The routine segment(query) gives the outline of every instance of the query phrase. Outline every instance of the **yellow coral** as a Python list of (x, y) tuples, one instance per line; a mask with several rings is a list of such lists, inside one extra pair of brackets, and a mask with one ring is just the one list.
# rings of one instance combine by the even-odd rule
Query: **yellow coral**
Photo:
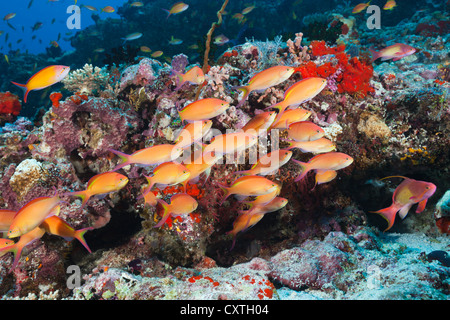
[(410, 147), (408, 149), (408, 153), (404, 156), (400, 158), (401, 161), (405, 161), (405, 160), (409, 159), (413, 165), (417, 165), (424, 161), (431, 164), (435, 162), (436, 158), (436, 156), (432, 155), (427, 151), (427, 147), (426, 146), (415, 149), (415, 148)]

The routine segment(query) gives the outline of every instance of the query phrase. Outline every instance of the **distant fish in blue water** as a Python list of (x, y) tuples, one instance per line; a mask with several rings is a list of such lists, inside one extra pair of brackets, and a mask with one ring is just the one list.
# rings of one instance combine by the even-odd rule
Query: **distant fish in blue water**
[(181, 2), (177, 2), (179, 3), (175, 3), (169, 10), (165, 9), (161, 9), (168, 13), (167, 20), (169, 17), (169, 16), (181, 13), (188, 9), (189, 5), (185, 3)]

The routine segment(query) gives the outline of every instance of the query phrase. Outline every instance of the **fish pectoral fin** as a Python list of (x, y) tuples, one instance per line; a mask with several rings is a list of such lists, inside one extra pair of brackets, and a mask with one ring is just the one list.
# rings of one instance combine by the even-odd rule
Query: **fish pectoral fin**
[(420, 202), (419, 203), (419, 204), (416, 210), (416, 213), (420, 213), (425, 209), (427, 202), (428, 199), (425, 199)]
[(427, 191), (428, 190), (424, 190), (422, 193), (416, 196), (412, 196), (408, 199), (411, 201), (416, 201), (423, 198), (423, 197)]

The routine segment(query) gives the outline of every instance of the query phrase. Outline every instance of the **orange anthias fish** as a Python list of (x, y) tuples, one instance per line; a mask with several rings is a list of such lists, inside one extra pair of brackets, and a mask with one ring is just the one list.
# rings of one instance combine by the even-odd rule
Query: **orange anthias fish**
[(174, 162), (166, 162), (156, 167), (153, 171), (153, 176), (148, 176), (144, 175), (148, 182), (148, 187), (144, 191), (144, 195), (152, 190), (152, 188), (156, 185), (170, 186), (182, 183), (188, 179), (190, 175), (190, 171), (182, 164)]
[(178, 14), (188, 9), (189, 5), (182, 2), (177, 2), (172, 6), (170, 10), (164, 9), (162, 9), (168, 13), (166, 20), (167, 19), (168, 19), (170, 15), (173, 15)]
[(318, 77), (311, 77), (299, 81), (290, 86), (285, 92), (283, 101), (269, 107), (270, 108), (275, 108), (279, 110), (277, 119), (274, 122), (278, 122), (281, 116), (286, 109), (290, 106), (297, 106), (312, 99), (320, 93), (325, 87), (327, 83), (326, 79)]
[(323, 153), (330, 152), (336, 149), (336, 145), (333, 142), (326, 138), (323, 137), (316, 140), (310, 141), (299, 141), (283, 140), (289, 142), (290, 146), (286, 149), (299, 148), (302, 152), (307, 153), (309, 152), (314, 153)]
[(19, 240), (15, 243), (9, 246), (4, 247), (0, 250), (0, 254), (10, 252), (12, 252), (14, 256), (14, 260), (12, 265), (10, 269), (10, 272), (15, 269), (19, 261), (23, 248), (37, 240), (41, 238), (45, 234), (45, 230), (39, 227), (35, 227), (35, 228), (20, 236)]
[(177, 147), (186, 148), (192, 145), (193, 143), (201, 141), (204, 136), (208, 133), (212, 126), (212, 120), (203, 120), (201, 121), (196, 121), (189, 123), (182, 128), (176, 138), (175, 143)]
[(178, 91), (183, 85), (183, 84), (187, 82), (195, 85), (199, 85), (203, 83), (205, 80), (205, 76), (202, 69), (197, 66), (195, 66), (189, 70), (185, 73), (184, 74), (174, 70), (172, 71), (177, 75), (178, 79), (178, 82), (177, 87), (173, 90)]
[(251, 209), (244, 211), (239, 211), (240, 214), (236, 220), (233, 224), (233, 228), (228, 234), (233, 234), (233, 242), (232, 246), (230, 250), (234, 248), (237, 232), (242, 232), (253, 226), (261, 220), (265, 214), (276, 211), (286, 206), (289, 200), (280, 197), (276, 197), (270, 202), (266, 204), (262, 205), (254, 205)]
[(70, 67), (66, 66), (58, 65), (53, 65), (45, 68), (41, 70), (35, 74), (30, 78), (26, 84), (21, 84), (14, 82), (11, 83), (18, 86), (24, 89), (24, 101), (26, 104), (28, 93), (33, 90), (40, 90), (59, 82), (65, 78), (70, 71)]
[(256, 214), (267, 213), (279, 210), (287, 205), (288, 201), (287, 199), (280, 197), (275, 197), (273, 200), (266, 204), (254, 205), (250, 208), (251, 209), (239, 211), (240, 214), (248, 214), (246, 215)]
[(304, 178), (309, 171), (314, 170), (338, 170), (346, 167), (353, 163), (353, 158), (346, 154), (338, 152), (330, 152), (328, 153), (320, 154), (313, 157), (306, 163), (293, 159), (294, 162), (300, 165), (302, 169), (302, 173), (295, 179), (295, 182), (299, 181)]
[(223, 154), (231, 154), (242, 151), (251, 147), (257, 143), (258, 137), (252, 132), (247, 132), (237, 131), (239, 132), (228, 133), (215, 136), (207, 146), (205, 147), (204, 152), (206, 155), (213, 151), (216, 155)]
[(197, 209), (198, 205), (197, 201), (189, 195), (185, 193), (178, 193), (180, 194), (173, 195), (170, 200), (170, 204), (168, 204), (164, 201), (160, 199), (157, 200), (162, 206), (164, 210), (163, 216), (159, 222), (153, 227), (159, 227), (163, 225), (169, 216), (176, 216), (185, 215), (191, 213)]
[(155, 207), (156, 206), (158, 202), (157, 201), (158, 199), (156, 195), (152, 192), (147, 192), (143, 197), (145, 201), (145, 204), (147, 204), (153, 207)]
[(381, 51), (376, 51), (372, 49), (368, 49), (372, 54), (372, 62), (378, 59), (379, 57), (383, 61), (385, 61), (391, 59), (394, 61), (400, 60), (402, 58), (413, 54), (417, 51), (416, 50), (415, 48), (405, 44), (399, 43), (395, 44), (387, 47), (380, 50)]
[(275, 119), (276, 115), (277, 115), (275, 111), (266, 111), (268, 112), (263, 112), (258, 114), (246, 123), (242, 129), (244, 132), (250, 130), (254, 130), (255, 133), (261, 132), (265, 132), (272, 124)]
[(288, 137), (295, 141), (313, 141), (321, 138), (326, 134), (322, 128), (310, 121), (300, 121), (302, 122), (297, 122), (290, 125), (288, 129)]
[(263, 213), (259, 214), (255, 214), (249, 215), (243, 214), (239, 215), (233, 223), (233, 229), (226, 234), (230, 234), (233, 236), (233, 240), (232, 245), (230, 249), (231, 250), (234, 248), (237, 234), (244, 231), (258, 223), (264, 216), (266, 214)]
[(109, 194), (109, 193), (118, 191), (127, 185), (128, 181), (129, 181), (127, 177), (119, 173), (112, 171), (102, 173), (94, 176), (88, 181), (86, 190), (71, 192), (65, 194), (65, 195), (81, 197), (82, 201), (81, 209), (83, 209), (88, 201), (92, 196)]
[(10, 226), (8, 233), (8, 238), (14, 238), (25, 234), (31, 231), (37, 227), (47, 218), (53, 215), (58, 213), (58, 211), (54, 211), (55, 207), (59, 207), (59, 204), (63, 202), (56, 193), (53, 197), (42, 197), (36, 198), (32, 200), (25, 205), (18, 211), (13, 220)]
[(337, 175), (337, 172), (333, 170), (316, 170), (315, 182), (317, 186), (318, 185), (332, 181)]
[(206, 177), (204, 184), (209, 177), (212, 167), (222, 156), (221, 154), (217, 154), (213, 153), (208, 157), (203, 153), (191, 160), (184, 163), (187, 169), (189, 170), (190, 174), (189, 178), (183, 182), (183, 186), (185, 191), (188, 183), (192, 182), (193, 183), (197, 183), (201, 175), (201, 174), (205, 173)]
[(75, 238), (80, 241), (81, 244), (87, 249), (90, 254), (91, 251), (84, 238), (84, 234), (89, 231), (94, 229), (91, 227), (76, 230), (65, 221), (61, 218), (55, 215), (44, 220), (44, 221), (40, 226), (40, 228), (43, 228), (46, 232), (50, 234), (59, 236), (64, 238), (65, 240), (70, 241)]
[(241, 177), (237, 179), (228, 187), (218, 184), (220, 188), (224, 191), (224, 197), (221, 203), (223, 203), (229, 196), (234, 194), (241, 196), (259, 196), (264, 195), (270, 193), (279, 188), (279, 185), (272, 181), (264, 177), (253, 175), (251, 176), (247, 176)]
[(143, 149), (137, 151), (129, 155), (113, 149), (109, 149), (109, 151), (119, 156), (122, 161), (122, 163), (116, 166), (112, 171), (116, 171), (126, 166), (131, 164), (135, 164), (143, 166), (147, 166), (158, 165), (165, 162), (172, 161), (176, 160), (183, 153), (183, 148), (175, 145), (167, 144), (162, 144), (160, 145), (156, 145)]
[(395, 1), (393, 0), (388, 0), (384, 6), (383, 9), (386, 10), (392, 10), (397, 6)]
[(179, 113), (181, 120), (184, 121), (190, 122), (202, 120), (208, 120), (221, 114), (226, 111), (230, 107), (229, 103), (223, 100), (214, 98), (204, 98), (206, 99), (201, 99), (189, 104), (180, 110)]
[(111, 6), (106, 6), (102, 8), (101, 11), (102, 12), (111, 13), (115, 12), (115, 9)]
[(291, 159), (292, 155), (292, 151), (280, 149), (278, 149), (267, 154), (259, 158), (257, 162), (248, 170), (235, 172), (235, 174), (252, 175), (269, 175), (274, 173)]
[[(12, 246), (14, 243), (15, 242), (9, 239), (6, 239), (0, 238), (0, 249), (4, 248), (10, 246)], [(0, 250), (0, 257), (1, 257), (7, 253), (9, 251), (2, 251)]]
[(279, 186), (273, 191), (267, 194), (255, 197), (255, 199), (251, 201), (240, 201), (248, 205), (250, 209), (254, 206), (259, 205), (264, 205), (269, 203), (278, 196), (281, 192), (281, 185), (277, 185)]
[(388, 223), (388, 227), (384, 231), (388, 230), (393, 226), (397, 212), (399, 212), (399, 216), (404, 219), (408, 213), (409, 209), (415, 204), (419, 204), (416, 210), (416, 213), (421, 213), (425, 208), (427, 201), (436, 191), (436, 187), (433, 183), (411, 179), (403, 176), (393, 176), (384, 178), (399, 177), (405, 179), (394, 191), (392, 199), (392, 205), (386, 208), (373, 212), (380, 214)]
[(247, 85), (243, 86), (234, 87), (233, 89), (239, 90), (243, 92), (243, 96), (241, 100), (236, 107), (240, 107), (246, 100), (252, 91), (260, 91), (279, 84), (286, 80), (295, 72), (295, 68), (286, 66), (275, 66), (264, 70), (258, 73), (252, 77)]
[(292, 109), (286, 110), (281, 114), (276, 123), (274, 122), (271, 127), (271, 129), (286, 129), (292, 124), (298, 122), (307, 120), (311, 115), (311, 111), (306, 110), (301, 108), (294, 108), (296, 109)]
[(369, 3), (361, 3), (355, 6), (353, 10), (352, 11), (353, 14), (359, 13), (366, 9), (370, 4), (371, 1), (367, 2)]

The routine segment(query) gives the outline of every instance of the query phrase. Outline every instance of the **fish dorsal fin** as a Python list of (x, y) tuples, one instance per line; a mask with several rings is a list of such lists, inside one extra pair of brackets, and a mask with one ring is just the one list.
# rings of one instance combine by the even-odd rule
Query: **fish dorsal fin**
[(389, 178), (393, 178), (398, 177), (396, 178), (401, 178), (405, 179), (410, 180), (410, 178), (403, 176), (399, 176), (393, 175), (395, 176), (389, 176), (379, 179), (380, 180), (388, 179)]

